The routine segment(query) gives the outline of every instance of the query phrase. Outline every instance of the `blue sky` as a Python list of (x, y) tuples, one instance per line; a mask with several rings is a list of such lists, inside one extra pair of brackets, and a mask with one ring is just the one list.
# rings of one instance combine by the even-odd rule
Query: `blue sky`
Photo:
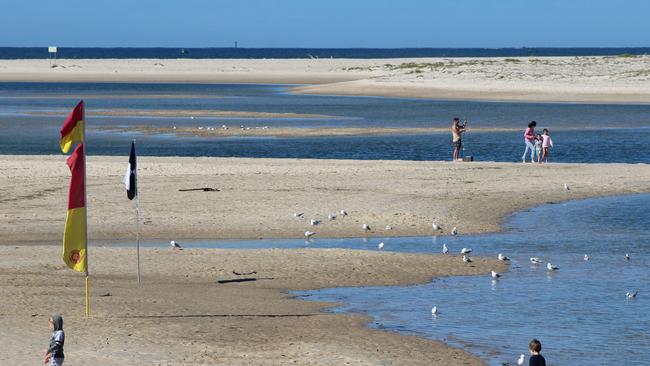
[(106, 1), (100, 0), (0, 0), (0, 46), (42, 46), (53, 45), (75, 47), (226, 47), (238, 40), (240, 47), (549, 47), (603, 47), (650, 46), (650, 0), (404, 0), (398, 1), (376, 0), (187, 0), (183, 1), (119, 0)]

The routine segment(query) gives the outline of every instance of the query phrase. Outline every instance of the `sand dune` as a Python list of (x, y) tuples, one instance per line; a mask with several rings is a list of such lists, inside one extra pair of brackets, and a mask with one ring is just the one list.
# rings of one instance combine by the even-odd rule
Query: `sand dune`
[(49, 68), (49, 60), (0, 60), (0, 81), (119, 82), (240, 83), (318, 84), (296, 88), (294, 92), (315, 94), (366, 95), (426, 98), (569, 102), (650, 103), (650, 56), (623, 56), (571, 57), (464, 58), (349, 59), (184, 59), (148, 60), (144, 59), (58, 60), (56, 68)]

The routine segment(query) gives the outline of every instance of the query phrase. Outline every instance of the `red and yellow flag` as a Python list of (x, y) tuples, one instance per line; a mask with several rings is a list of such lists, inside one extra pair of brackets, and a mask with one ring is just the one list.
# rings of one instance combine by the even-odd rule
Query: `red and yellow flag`
[(60, 147), (63, 153), (67, 153), (75, 142), (83, 142), (84, 134), (84, 102), (80, 101), (67, 118), (61, 129)]
[(68, 208), (64, 232), (62, 260), (72, 269), (81, 272), (87, 272), (86, 220), (85, 183), (84, 144), (79, 144), (67, 160), (67, 164), (69, 167), (72, 175), (70, 184)]

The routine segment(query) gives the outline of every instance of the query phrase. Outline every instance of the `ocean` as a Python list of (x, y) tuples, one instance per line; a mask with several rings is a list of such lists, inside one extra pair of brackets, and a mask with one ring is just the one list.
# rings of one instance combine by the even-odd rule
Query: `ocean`
[[(427, 57), (514, 57), (537, 56), (589, 56), (628, 55), (641, 55), (650, 54), (650, 47), (624, 48), (464, 48), (237, 48), (233, 47), (221, 48), (96, 48), (58, 47), (57, 58), (78, 59), (122, 59), (129, 58), (162, 59), (188, 58), (197, 59), (274, 58), (278, 59), (297, 58), (404, 58)], [(0, 47), (0, 59), (37, 59), (49, 57), (48, 47)]]

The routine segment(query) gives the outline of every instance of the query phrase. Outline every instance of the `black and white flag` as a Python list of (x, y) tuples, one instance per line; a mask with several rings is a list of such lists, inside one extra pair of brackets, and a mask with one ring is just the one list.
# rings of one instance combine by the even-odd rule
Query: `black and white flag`
[(123, 179), (127, 192), (127, 197), (131, 200), (136, 197), (137, 193), (137, 170), (136, 163), (135, 142), (132, 142), (128, 168)]

